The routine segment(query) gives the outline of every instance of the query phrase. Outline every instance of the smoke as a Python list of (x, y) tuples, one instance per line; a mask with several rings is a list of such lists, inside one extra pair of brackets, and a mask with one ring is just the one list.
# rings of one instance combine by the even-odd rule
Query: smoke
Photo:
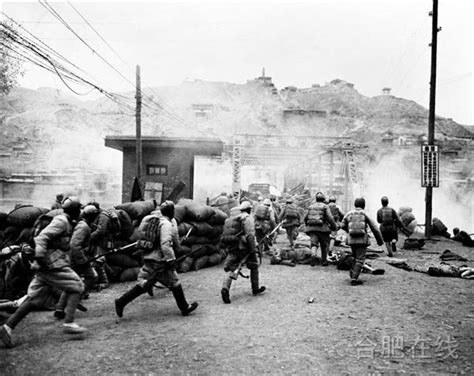
[[(368, 214), (375, 216), (377, 209), (381, 207), (380, 198), (386, 195), (389, 199), (389, 205), (398, 211), (401, 206), (408, 206), (413, 208), (413, 213), (419, 224), (425, 224), (425, 200), (426, 188), (421, 187), (421, 166), (419, 149), (396, 151), (389, 155), (382, 156), (375, 165), (371, 165), (364, 174), (364, 188), (363, 195), (366, 199)], [(452, 233), (452, 228), (458, 227), (469, 233), (473, 233), (473, 212), (472, 191), (459, 188), (447, 179), (448, 172), (440, 165), (440, 188), (433, 188), (433, 208), (432, 217), (438, 217), (448, 228), (448, 232)]]

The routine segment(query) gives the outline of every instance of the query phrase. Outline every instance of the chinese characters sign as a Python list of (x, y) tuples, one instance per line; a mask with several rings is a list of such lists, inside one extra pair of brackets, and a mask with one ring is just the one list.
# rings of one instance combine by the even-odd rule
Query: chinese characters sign
[(439, 187), (439, 160), (438, 145), (428, 145), (424, 144), (426, 145), (422, 145), (422, 161), (421, 172), (422, 178), (421, 187)]

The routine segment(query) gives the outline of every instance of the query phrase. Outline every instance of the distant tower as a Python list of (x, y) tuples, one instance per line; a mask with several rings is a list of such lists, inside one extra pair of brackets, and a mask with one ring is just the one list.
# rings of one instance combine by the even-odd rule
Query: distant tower
[(385, 95), (391, 95), (391, 88), (385, 87), (382, 90), (382, 94)]
[(265, 69), (263, 66), (262, 71), (262, 76), (264, 79), (265, 75)]

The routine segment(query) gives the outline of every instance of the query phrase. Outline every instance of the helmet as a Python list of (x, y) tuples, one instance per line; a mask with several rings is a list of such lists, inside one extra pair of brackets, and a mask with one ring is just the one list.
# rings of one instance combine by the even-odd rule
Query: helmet
[(328, 200), (330, 201), (328, 202), (332, 202), (335, 203), (336, 201), (336, 197), (333, 195), (331, 195)]
[(381, 198), (381, 202), (383, 206), (386, 206), (389, 202), (388, 197), (384, 196)]
[(173, 201), (167, 200), (160, 205), (160, 210), (163, 216), (167, 216), (169, 218), (174, 218), (174, 211), (175, 205)]
[(325, 195), (321, 192), (317, 192), (315, 196), (316, 201), (319, 202), (324, 202), (326, 200)]
[(63, 193), (59, 193), (56, 195), (56, 199), (61, 202), (62, 202), (64, 198), (64, 194)]
[(99, 212), (98, 208), (90, 203), (83, 208), (83, 215), (88, 217), (92, 217), (98, 214)]
[(66, 197), (61, 204), (62, 208), (66, 214), (70, 215), (73, 219), (77, 219), (80, 213), (81, 208), (81, 204), (79, 199), (80, 198), (71, 196), (72, 197)]
[(266, 198), (263, 202), (262, 204), (267, 206), (271, 206), (271, 200), (268, 198)]
[(240, 211), (243, 211), (251, 209), (252, 207), (251, 203), (248, 201), (243, 201), (240, 205), (239, 207)]
[(264, 199), (263, 196), (259, 195), (261, 196), (258, 196), (258, 200), (257, 198), (258, 202), (264, 201), (262, 200)]
[(286, 200), (286, 203), (290, 204), (293, 203), (293, 199), (290, 197), (289, 196)]
[(356, 198), (354, 202), (354, 206), (360, 208), (364, 209), (365, 207), (365, 200), (366, 199), (358, 197), (360, 198)]

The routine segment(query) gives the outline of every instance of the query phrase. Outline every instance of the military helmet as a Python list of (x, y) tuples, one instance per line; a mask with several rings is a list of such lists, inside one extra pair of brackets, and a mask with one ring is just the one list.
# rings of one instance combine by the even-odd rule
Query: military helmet
[(98, 214), (99, 212), (99, 210), (95, 205), (89, 204), (83, 208), (83, 215), (85, 216), (92, 217)]
[(252, 206), (250, 202), (248, 201), (243, 201), (240, 205), (239, 207), (240, 211), (244, 211), (252, 208)]
[(268, 198), (267, 198), (261, 203), (266, 206), (271, 206), (271, 200)]
[(62, 202), (61, 206), (65, 212), (72, 210), (76, 210), (81, 208), (81, 204), (79, 198), (72, 196), (70, 197), (66, 197)]
[(336, 197), (333, 195), (331, 195), (328, 199), (329, 202), (335, 203), (336, 201)]
[(384, 196), (381, 198), (381, 202), (383, 206), (386, 206), (389, 202), (388, 197)]

